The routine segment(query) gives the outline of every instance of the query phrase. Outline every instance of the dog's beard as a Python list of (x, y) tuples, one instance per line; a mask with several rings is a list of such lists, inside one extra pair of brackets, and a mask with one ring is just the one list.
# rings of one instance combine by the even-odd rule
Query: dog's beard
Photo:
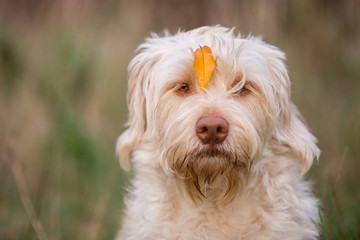
[(218, 147), (206, 147), (202, 148), (197, 148), (186, 154), (184, 158), (177, 161), (173, 169), (177, 177), (179, 177), (185, 184), (186, 189), (189, 195), (194, 201), (206, 199), (213, 200), (221, 204), (225, 205), (229, 203), (233, 200), (241, 186), (238, 184), (245, 183), (251, 164), (249, 160), (248, 162), (247, 156), (239, 156), (234, 152)]

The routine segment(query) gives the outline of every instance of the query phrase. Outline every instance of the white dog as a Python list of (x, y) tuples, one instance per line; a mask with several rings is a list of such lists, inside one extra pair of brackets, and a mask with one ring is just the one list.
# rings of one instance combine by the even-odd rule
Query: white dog
[[(117, 151), (123, 168), (129, 169), (129, 156), (132, 151), (131, 159), (134, 169), (134, 178), (126, 200), (126, 207), (117, 239), (135, 240), (150, 239), (205, 239), (210, 240), (245, 239), (316, 239), (318, 235), (318, 202), (312, 195), (309, 185), (302, 178), (320, 153), (314, 137), (305, 126), (297, 109), (290, 99), (290, 83), (282, 52), (254, 37), (243, 38), (226, 28), (218, 26), (200, 28), (187, 32), (179, 32), (174, 36), (166, 32), (161, 36), (155, 34), (140, 45), (138, 53), (129, 65), (128, 97), (129, 117), (126, 131), (118, 138)], [(206, 88), (200, 88), (194, 73), (194, 51), (202, 45), (211, 48), (215, 63), (215, 68)]]

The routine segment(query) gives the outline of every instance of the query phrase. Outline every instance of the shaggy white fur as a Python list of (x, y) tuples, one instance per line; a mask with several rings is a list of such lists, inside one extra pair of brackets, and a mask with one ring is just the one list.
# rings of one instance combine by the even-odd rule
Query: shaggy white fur
[[(209, 240), (244, 239), (316, 239), (318, 235), (318, 202), (312, 195), (309, 184), (301, 178), (320, 154), (315, 138), (305, 126), (297, 109), (290, 99), (290, 82), (285, 64), (283, 52), (255, 37), (242, 38), (229, 29), (217, 26), (203, 27), (187, 32), (179, 32), (173, 36), (166, 32), (162, 36), (154, 34), (139, 46), (138, 53), (129, 65), (128, 99), (129, 117), (126, 131), (119, 137), (116, 148), (123, 168), (130, 169), (129, 157), (130, 153), (135, 175), (125, 201), (126, 207), (117, 240), (166, 239), (205, 239)], [(205, 116), (215, 116), (227, 120), (229, 131), (224, 141), (210, 146), (199, 139), (195, 130), (198, 120)], [(193, 63), (195, 49), (206, 44), (212, 49), (216, 64), (213, 74), (204, 92), (200, 88), (195, 77)]]

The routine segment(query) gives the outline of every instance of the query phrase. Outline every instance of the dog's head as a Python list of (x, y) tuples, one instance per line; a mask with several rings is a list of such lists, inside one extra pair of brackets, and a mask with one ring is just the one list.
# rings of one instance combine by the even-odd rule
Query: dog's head
[[(128, 100), (129, 113), (128, 128), (118, 139), (117, 150), (123, 168), (129, 168), (129, 153), (134, 150), (145, 151), (149, 159), (141, 163), (160, 166), (168, 177), (177, 179), (184, 182), (192, 199), (200, 199), (206, 195), (206, 189), (216, 185), (221, 185), (221, 190), (216, 193), (226, 202), (231, 201), (238, 188), (239, 178), (246, 178), (251, 166), (259, 162), (265, 150), (278, 154), (287, 154), (292, 156), (302, 168), (301, 174), (305, 173), (319, 154), (315, 139), (300, 119), (300, 114), (290, 100), (290, 83), (282, 52), (254, 37), (242, 38), (231, 30), (221, 27), (203, 27), (187, 32), (180, 32), (175, 35), (166, 33), (162, 36), (154, 35), (141, 44), (136, 55), (129, 65)], [(212, 50), (216, 64), (213, 74), (205, 89), (201, 89), (194, 73), (194, 51), (200, 46), (208, 45)]]

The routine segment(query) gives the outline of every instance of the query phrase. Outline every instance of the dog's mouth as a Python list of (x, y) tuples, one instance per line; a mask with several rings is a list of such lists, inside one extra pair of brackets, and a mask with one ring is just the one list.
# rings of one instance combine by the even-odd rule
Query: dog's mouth
[(212, 148), (214, 149), (202, 150), (196, 153), (194, 157), (199, 158), (217, 157), (220, 158), (231, 158), (232, 154), (230, 152), (221, 150), (220, 149)]
[(196, 159), (216, 158), (222, 158), (226, 159), (233, 160), (235, 161), (236, 157), (235, 153), (231, 151), (226, 150), (219, 147), (207, 147), (203, 148), (197, 148), (192, 151), (188, 154), (187, 158)]
[(189, 177), (190, 172), (192, 176), (202, 174), (210, 175), (212, 180), (214, 176), (223, 173), (226, 169), (235, 165), (237, 161), (236, 154), (223, 148), (217, 147), (204, 146), (195, 148), (187, 153), (181, 161), (176, 161), (176, 165), (174, 165), (174, 169), (176, 169), (176, 172)]
[(205, 147), (196, 148), (188, 154), (185, 157), (178, 168), (186, 171), (187, 172), (191, 172), (197, 175), (207, 175), (211, 182), (217, 175), (221, 175), (229, 171), (229, 169), (233, 169), (238, 167), (240, 162), (235, 152), (225, 148), (219, 147), (215, 147), (207, 146)]
[[(190, 196), (193, 200), (198, 199), (210, 198), (223, 199), (224, 203), (228, 203), (233, 199), (238, 188), (239, 180), (240, 176), (246, 175), (246, 163), (239, 159), (239, 158), (233, 150), (224, 146), (220, 145), (218, 146), (201, 146), (190, 151), (182, 160), (177, 162), (177, 165), (174, 165), (174, 169), (179, 179), (183, 180)], [(216, 189), (213, 192), (212, 189)]]

